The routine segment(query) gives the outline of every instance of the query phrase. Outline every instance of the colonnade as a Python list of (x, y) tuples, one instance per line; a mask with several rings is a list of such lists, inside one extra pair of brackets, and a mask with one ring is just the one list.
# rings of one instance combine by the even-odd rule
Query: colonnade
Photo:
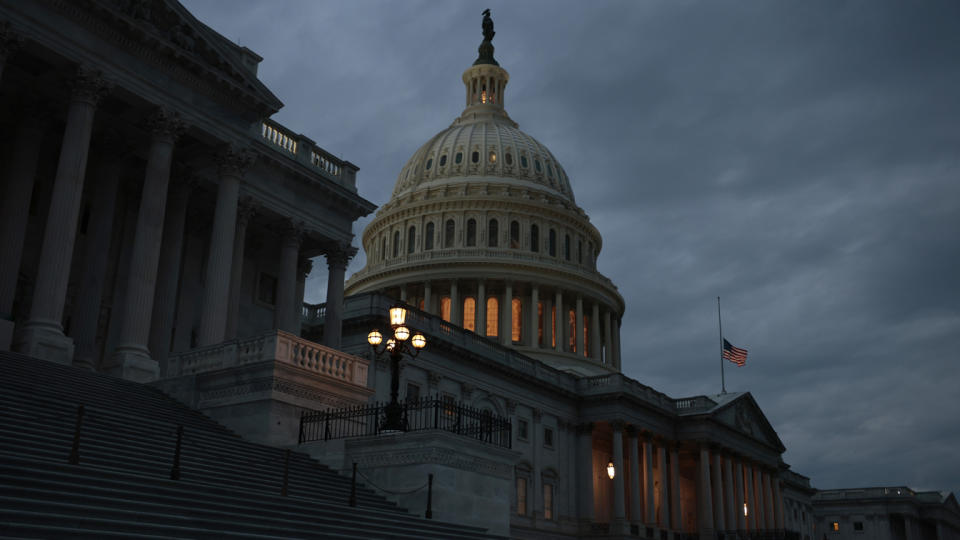
[[(81, 66), (73, 80), (69, 102), (29, 309), (20, 309), (22, 322), (13, 333), (13, 311), (42, 141), (52, 122), (43, 121), (49, 114), (42, 103), (23, 110), (13, 138), (13, 159), (4, 167), (0, 215), (0, 308), (0, 320), (14, 349), (29, 355), (88, 368), (95, 367), (97, 329), (108, 270), (115, 207), (132, 155), (144, 153), (103, 128), (104, 135), (93, 136), (98, 106), (112, 86), (100, 72)], [(104, 371), (133, 380), (149, 381), (161, 374), (172, 340), (188, 206), (192, 192), (202, 181), (215, 182), (216, 196), (204, 269), (200, 319), (196, 346), (214, 345), (236, 337), (246, 231), (257, 203), (240, 196), (246, 173), (254, 161), (254, 153), (243, 140), (212, 146), (205, 156), (197, 157), (199, 144), (191, 145), (193, 159), (216, 162), (215, 178), (200, 178), (174, 160), (174, 152), (187, 127), (177, 112), (158, 106), (146, 117), (149, 136), (140, 200), (131, 200), (135, 218), (132, 235), (124, 235), (125, 270), (117, 273), (112, 317), (120, 324), (114, 353), (100, 363)], [(302, 289), (301, 245), (305, 232), (303, 224), (288, 217), (279, 245), (274, 327), (299, 335)], [(330, 281), (328, 285), (328, 325), (339, 330), (345, 266), (354, 252), (350, 247), (331, 242), (327, 252)], [(70, 273), (79, 275), (68, 338), (63, 327)], [(84, 234), (77, 234), (84, 192), (91, 203)], [(83, 268), (74, 268), (73, 256), (78, 239), (85, 243)], [(91, 147), (98, 148), (91, 181), (85, 183)], [(326, 332), (325, 345), (340, 346), (340, 331)], [(38, 107), (47, 114), (33, 114)], [(278, 220), (272, 215), (270, 227)]]
[[(590, 522), (609, 518), (611, 533), (629, 534), (631, 528), (644, 528), (651, 532), (640, 531), (639, 536), (647, 536), (656, 531), (696, 533), (709, 538), (719, 534), (746, 537), (753, 534), (782, 532), (784, 528), (784, 503), (777, 471), (757, 461), (704, 441), (672, 441), (619, 421), (610, 421), (609, 431), (596, 429), (597, 425), (590, 423), (578, 426), (577, 460), (581, 463), (579, 511), (581, 519)], [(594, 492), (596, 488), (609, 490), (609, 516), (597, 515), (605, 498)], [(609, 452), (597, 448), (598, 437), (609, 438)], [(613, 464), (614, 477), (607, 483), (606, 461)], [(595, 464), (602, 465), (598, 472)]]
[[(555, 287), (541, 286), (532, 282), (489, 279), (447, 279), (420, 282), (387, 289), (388, 294), (482, 336), (495, 337), (502, 345), (576, 355), (620, 371), (620, 318), (616, 311), (599, 300), (585, 299), (582, 294)], [(488, 313), (488, 307), (494, 307), (499, 311), (495, 314)]]

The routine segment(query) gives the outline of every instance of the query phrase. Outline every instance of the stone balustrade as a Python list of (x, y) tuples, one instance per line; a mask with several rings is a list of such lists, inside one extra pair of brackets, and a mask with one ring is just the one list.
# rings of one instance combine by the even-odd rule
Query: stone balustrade
[(369, 360), (323, 346), (283, 331), (276, 330), (255, 337), (228, 341), (221, 344), (200, 348), (172, 356), (170, 365), (171, 375), (189, 375), (237, 367), (258, 362), (275, 361), (295, 366), (325, 377), (361, 386), (366, 386)]
[(260, 136), (262, 141), (294, 160), (355, 192), (355, 168), (349, 165), (318, 146), (310, 139), (302, 134), (298, 134), (269, 119), (262, 122), (260, 129)]

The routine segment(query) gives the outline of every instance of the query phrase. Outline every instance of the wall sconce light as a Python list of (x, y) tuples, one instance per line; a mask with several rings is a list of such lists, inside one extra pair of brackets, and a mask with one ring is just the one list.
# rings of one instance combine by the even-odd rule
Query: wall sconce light
[(615, 476), (616, 472), (614, 464), (611, 459), (608, 463), (606, 469), (608, 477), (612, 480)]

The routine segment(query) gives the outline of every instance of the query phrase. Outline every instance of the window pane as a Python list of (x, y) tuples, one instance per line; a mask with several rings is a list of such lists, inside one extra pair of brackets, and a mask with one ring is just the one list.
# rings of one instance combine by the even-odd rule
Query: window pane
[(400, 231), (395, 231), (393, 239), (392, 255), (394, 258), (398, 256), (399, 252), (400, 236)]
[(498, 223), (496, 219), (490, 219), (488, 227), (488, 247), (498, 247)]
[(455, 228), (455, 223), (453, 219), (448, 219), (445, 225), (445, 229), (444, 248), (450, 248), (454, 246)]
[(475, 318), (476, 302), (473, 297), (468, 297), (464, 298), (463, 313), (464, 320), (463, 324), (463, 328), (471, 331), (475, 331)]
[(414, 225), (408, 228), (407, 249), (407, 253), (413, 253), (415, 245), (415, 235), (416, 233)]
[(527, 499), (526, 478), (517, 478), (517, 509), (518, 515), (526, 515)]
[(518, 298), (513, 298), (511, 302), (512, 316), (512, 325), (511, 340), (514, 342), (521, 342), (522, 316), (522, 301)]
[(552, 513), (553, 495), (553, 484), (543, 484), (544, 518), (551, 521), (553, 517)]
[(518, 221), (512, 221), (510, 225), (510, 248), (514, 249), (518, 249), (520, 246), (520, 225)]
[(433, 249), (435, 226), (433, 222), (428, 222), (425, 229), (424, 248), (425, 250), (429, 250)]
[(549, 233), (549, 255), (556, 257), (556, 233), (554, 229), (551, 229)]
[(476, 220), (470, 218), (467, 223), (467, 231), (466, 246), (476, 246)]
[(533, 223), (530, 230), (530, 243), (532, 252), (539, 252), (539, 229), (537, 225)]
[(492, 296), (487, 299), (486, 328), (486, 335), (489, 337), (498, 337), (499, 307), (499, 303), (496, 297)]

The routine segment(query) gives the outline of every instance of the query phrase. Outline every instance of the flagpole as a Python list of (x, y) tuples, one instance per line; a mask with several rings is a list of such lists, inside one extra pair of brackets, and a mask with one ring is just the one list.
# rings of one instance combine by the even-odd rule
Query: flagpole
[(720, 337), (720, 350), (721, 370), (722, 392), (724, 394), (726, 393), (725, 386), (724, 364), (723, 353), (723, 345), (722, 324), (720, 312), (720, 298), (718, 295), (717, 299), (718, 311), (718, 325)]

